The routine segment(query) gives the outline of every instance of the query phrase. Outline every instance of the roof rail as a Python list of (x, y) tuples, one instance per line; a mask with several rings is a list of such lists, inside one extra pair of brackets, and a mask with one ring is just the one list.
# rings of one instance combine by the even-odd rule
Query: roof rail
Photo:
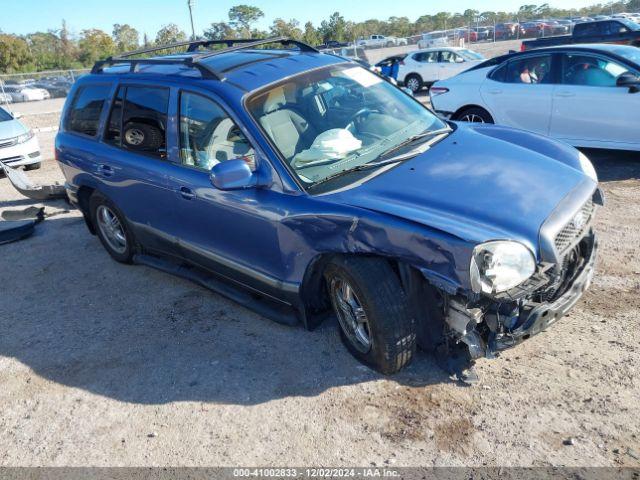
[[(285, 37), (272, 37), (264, 39), (235, 39), (187, 41), (134, 50), (96, 62), (90, 73), (101, 73), (105, 67), (112, 66), (116, 64), (128, 64), (131, 72), (135, 72), (138, 65), (157, 65), (180, 64), (199, 69), (204, 79), (221, 79), (214, 70), (200, 62), (201, 60), (226, 53), (265, 45), (278, 43), (284, 46), (291, 45), (297, 46), (301, 51), (319, 53), (317, 49), (303, 42)], [(226, 45), (227, 48), (199, 53), (185, 57), (164, 57), (133, 59), (129, 57), (166, 50), (188, 46), (186, 52), (195, 53), (199, 47), (206, 47), (213, 45)]]

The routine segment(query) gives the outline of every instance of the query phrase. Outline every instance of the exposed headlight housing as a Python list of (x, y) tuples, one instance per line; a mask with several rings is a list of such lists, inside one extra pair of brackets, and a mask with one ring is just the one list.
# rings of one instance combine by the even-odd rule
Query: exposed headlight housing
[(34, 133), (33, 130), (30, 129), (29, 131), (17, 137), (17, 143), (23, 143), (28, 141), (34, 137)]
[(584, 173), (597, 183), (598, 179), (597, 174), (594, 167), (592, 163), (586, 155), (580, 152), (578, 157), (581, 168)]
[(475, 246), (471, 260), (470, 271), (471, 286), (475, 293), (494, 294), (510, 290), (524, 282), (535, 273), (536, 267), (534, 255), (527, 247), (520, 243), (512, 241), (493, 241)]

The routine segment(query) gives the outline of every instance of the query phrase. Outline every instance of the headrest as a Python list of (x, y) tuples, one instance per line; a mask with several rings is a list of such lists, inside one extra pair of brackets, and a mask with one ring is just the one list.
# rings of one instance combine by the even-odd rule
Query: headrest
[(279, 87), (269, 92), (265, 101), (263, 109), (265, 114), (274, 112), (286, 104), (286, 98), (285, 94), (284, 87)]

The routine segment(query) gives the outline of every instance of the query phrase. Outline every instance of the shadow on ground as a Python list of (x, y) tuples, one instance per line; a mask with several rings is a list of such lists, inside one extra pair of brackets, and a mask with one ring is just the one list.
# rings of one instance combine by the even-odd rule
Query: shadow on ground
[(581, 149), (591, 160), (598, 174), (599, 180), (603, 182), (624, 180), (629, 179), (636, 179), (640, 178), (640, 152), (629, 152), (625, 151), (615, 152), (605, 150), (587, 149)]
[[(0, 301), (0, 355), (15, 358), (48, 380), (126, 402), (156, 404), (178, 401), (197, 401), (230, 404), (256, 404), (290, 396), (313, 396), (334, 387), (384, 378), (363, 366), (348, 354), (340, 341), (335, 321), (329, 320), (313, 333), (299, 327), (287, 327), (273, 323), (234, 303), (191, 283), (145, 267), (120, 265), (110, 259), (97, 240), (87, 232), (80, 217), (56, 217), (40, 224), (34, 238), (1, 247), (3, 291)], [(393, 380), (401, 384), (417, 386), (451, 381), (427, 355), (419, 354), (415, 362)]]

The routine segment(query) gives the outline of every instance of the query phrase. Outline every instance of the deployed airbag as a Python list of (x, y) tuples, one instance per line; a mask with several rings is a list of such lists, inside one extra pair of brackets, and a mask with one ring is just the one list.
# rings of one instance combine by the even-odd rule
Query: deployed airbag
[(329, 160), (331, 161), (343, 158), (350, 153), (359, 149), (362, 147), (362, 141), (357, 139), (348, 129), (332, 129), (324, 132), (317, 136), (310, 148), (299, 153), (294, 159), (294, 166), (310, 166), (315, 163), (323, 163)]

